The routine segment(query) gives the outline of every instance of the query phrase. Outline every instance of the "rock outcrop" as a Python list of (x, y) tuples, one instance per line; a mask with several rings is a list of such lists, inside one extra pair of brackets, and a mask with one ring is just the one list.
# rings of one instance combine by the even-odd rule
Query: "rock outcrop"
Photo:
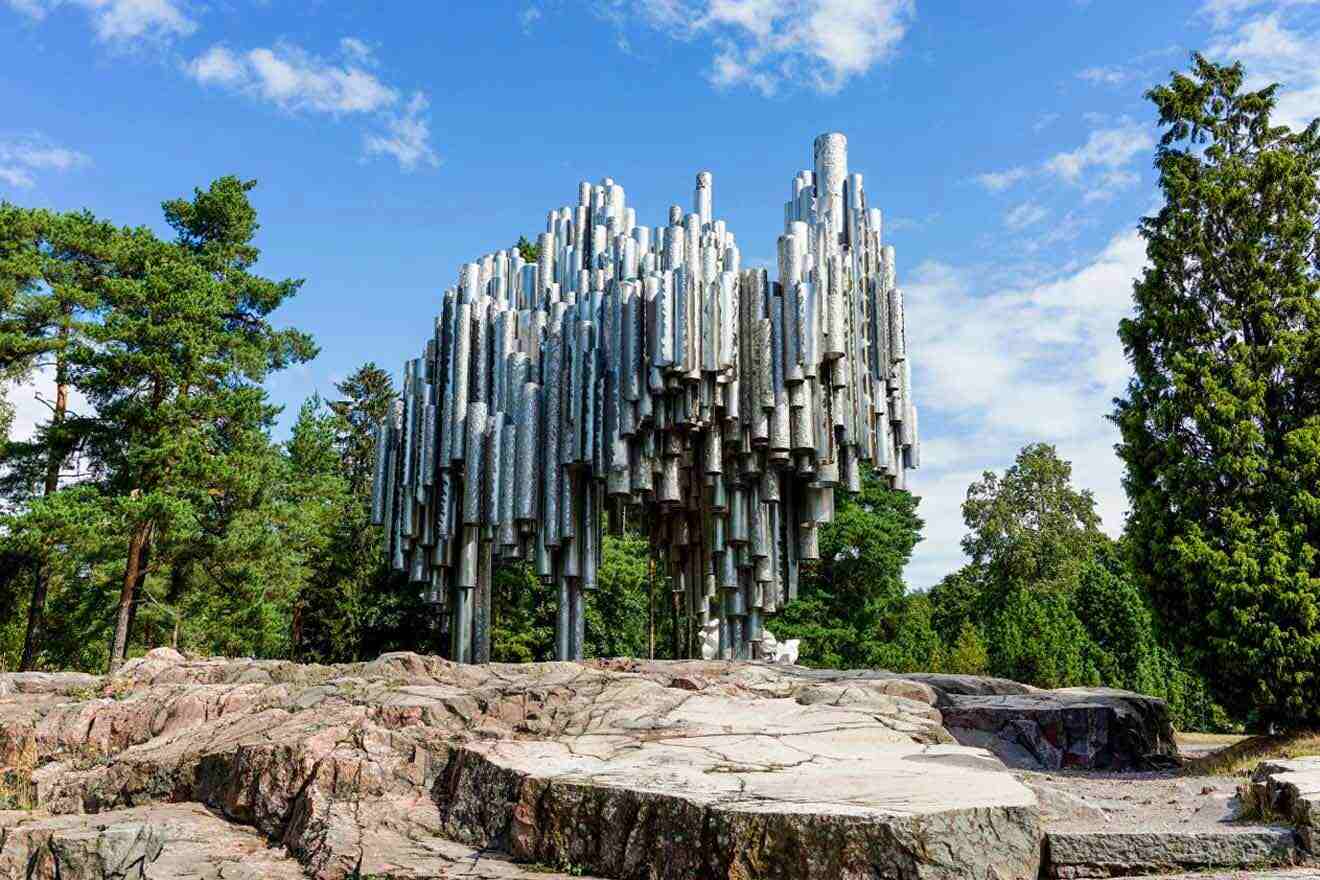
[(1117, 771), (1167, 768), (1178, 764), (1178, 751), (1167, 706), (1162, 700), (1125, 691), (1103, 688), (1072, 688), (1045, 691), (1003, 679), (949, 675), (919, 674), (904, 677), (931, 685), (946, 727), (959, 743), (987, 748), (1013, 768), (1040, 770), (1089, 769)]
[(617, 662), (458, 666), (433, 658), (398, 653), (364, 664), (307, 667), (279, 661), (193, 660), (159, 649), (129, 664), (114, 679), (52, 677), (13, 683), (0, 702), (0, 745), (9, 776), (24, 783), (31, 811), (0, 820), (0, 877), (42, 877), (31, 866), (62, 858), (58, 877), (164, 877), (161, 859), (195, 858), (217, 877), (241, 877), (259, 858), (270, 859), (269, 877), (296, 867), (312, 878), (532, 877), (520, 862), (620, 878), (897, 878), (999, 880), (1036, 877), (1042, 832), (1035, 797), (988, 752), (956, 744), (943, 726), (935, 688), (920, 682), (860, 673), (817, 674), (791, 667), (719, 662)]

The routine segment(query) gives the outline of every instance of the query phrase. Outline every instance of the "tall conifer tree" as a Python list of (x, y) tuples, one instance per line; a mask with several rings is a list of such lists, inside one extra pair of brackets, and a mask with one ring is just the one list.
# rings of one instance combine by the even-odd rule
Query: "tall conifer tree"
[(1140, 222), (1150, 264), (1135, 285), (1135, 315), (1121, 324), (1120, 336), (1135, 373), (1112, 415), (1123, 436), (1118, 451), (1126, 467), (1125, 486), (1133, 508), (1127, 530), (1137, 568), (1162, 617), (1232, 711), (1254, 711), (1257, 720), (1297, 724), (1320, 720), (1320, 226), (1320, 123), (1296, 133), (1271, 121), (1277, 87), (1246, 92), (1242, 66), (1219, 66), (1196, 55), (1191, 70), (1148, 92), (1165, 130), (1155, 158), (1165, 206)]

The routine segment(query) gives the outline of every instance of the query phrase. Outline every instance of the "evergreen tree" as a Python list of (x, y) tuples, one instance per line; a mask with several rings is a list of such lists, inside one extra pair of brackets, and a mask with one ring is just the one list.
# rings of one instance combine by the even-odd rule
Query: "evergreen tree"
[(1112, 417), (1122, 432), (1119, 450), (1132, 509), (1128, 530), (1135, 566), (1166, 627), (1232, 710), (1254, 712), (1258, 720), (1298, 726), (1320, 720), (1320, 373), (1320, 121), (1297, 133), (1271, 122), (1277, 87), (1245, 92), (1241, 65), (1218, 66), (1197, 55), (1190, 70), (1147, 92), (1165, 128), (1155, 158), (1165, 205), (1140, 223), (1150, 263), (1134, 286), (1134, 315), (1119, 331), (1134, 374)]
[(979, 631), (970, 621), (964, 621), (948, 655), (945, 671), (956, 674), (973, 675), (987, 675), (990, 667), (988, 651)]
[(268, 428), (276, 413), (259, 384), (272, 371), (310, 358), (316, 351), (309, 337), (295, 330), (276, 330), (267, 319), (272, 311), (298, 291), (301, 281), (267, 279), (250, 272), (260, 253), (252, 243), (259, 224), (247, 194), (255, 184), (227, 176), (189, 199), (165, 202), (164, 215), (177, 234), (176, 242), (164, 243), (145, 229), (121, 230), (102, 295), (103, 316), (69, 352), (72, 381), (92, 401), (98, 415), (88, 438), (89, 449), (109, 474), (106, 490), (122, 526), (126, 550), (109, 665), (114, 670), (125, 658), (137, 596), (153, 567), (153, 549), (182, 546), (198, 535), (208, 507), (229, 482), (239, 479), (251, 432)]
[[(0, 383), (31, 376), (38, 369), (51, 376), (50, 397), (38, 397), (50, 409), (50, 416), (30, 441), (5, 443), (0, 465), (0, 490), (11, 505), (37, 494), (48, 497), (58, 490), (66, 464), (79, 445), (83, 421), (69, 412), (70, 348), (85, 337), (87, 321), (95, 319), (105, 278), (110, 274), (117, 229), (83, 212), (64, 215), (0, 203)], [(46, 603), (53, 571), (45, 549), (33, 547), (32, 584), (20, 670), (32, 669), (42, 632)]]

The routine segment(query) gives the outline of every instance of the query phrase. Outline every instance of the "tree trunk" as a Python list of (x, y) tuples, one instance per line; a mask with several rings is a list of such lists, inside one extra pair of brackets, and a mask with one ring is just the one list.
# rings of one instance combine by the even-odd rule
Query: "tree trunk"
[(47, 590), (47, 584), (44, 574), (44, 564), (38, 559), (33, 566), (34, 585), (29, 610), (26, 633), (18, 671), (30, 671), (34, 668), (37, 646), (40, 641)]
[(185, 586), (187, 571), (187, 564), (176, 560), (171, 567), (170, 584), (166, 598), (166, 603), (172, 613), (173, 617), (171, 640), (171, 648), (178, 650), (181, 614), (178, 608)]
[(148, 569), (151, 552), (151, 530), (143, 546), (138, 565), (138, 575), (134, 590), (133, 599), (130, 609), (129, 619), (126, 632), (125, 645), (131, 638), (132, 633), (135, 629), (137, 611), (143, 598), (145, 581)]
[[(56, 361), (56, 390), (54, 407), (47, 437), (48, 448), (43, 494), (48, 497), (58, 490), (60, 472), (64, 458), (64, 451), (59, 431), (66, 414), (68, 398), (67, 366), (61, 348)], [(37, 647), (41, 640), (41, 631), (44, 620), (44, 611), (48, 593), (49, 570), (44, 560), (39, 559), (34, 570), (34, 580), (23, 649), (18, 671), (31, 671), (35, 663)], [(68, 333), (67, 319), (59, 334), (62, 342), (67, 339)]]
[(679, 606), (679, 593), (671, 593), (671, 651), (672, 659), (681, 659), (680, 639)]
[(123, 581), (109, 663), (109, 674), (114, 674), (122, 664), (125, 658), (134, 600), (141, 573), (144, 569), (144, 553), (152, 528), (151, 521), (137, 524), (131, 536)]

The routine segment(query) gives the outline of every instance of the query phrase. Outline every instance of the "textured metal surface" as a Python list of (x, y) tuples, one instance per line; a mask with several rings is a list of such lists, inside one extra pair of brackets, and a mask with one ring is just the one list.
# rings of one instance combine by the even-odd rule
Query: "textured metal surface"
[(383, 527), (389, 564), (419, 583), (426, 599), (451, 614), (452, 657), (466, 663), (489, 659), (490, 567), (496, 561), (522, 560), (559, 594), (555, 653), (566, 660), (583, 656), (583, 595), (598, 584), (602, 524), (644, 523), (654, 553), (694, 626), (717, 619), (722, 657), (756, 657), (768, 616), (796, 597), (799, 563), (819, 556), (820, 528), (834, 519), (835, 490), (856, 492), (868, 466), (899, 489), (921, 458), (901, 292), (897, 286), (894, 251), (883, 242), (880, 211), (868, 205), (862, 175), (849, 172), (846, 137), (833, 132), (815, 139), (811, 169), (793, 175), (774, 269), (743, 268), (733, 234), (714, 214), (714, 180), (708, 171), (697, 175), (690, 213), (675, 205), (656, 227), (639, 226), (622, 187), (610, 179), (578, 186), (576, 203), (549, 211), (531, 264), (514, 248), (462, 265), (457, 282), (440, 297), (440, 312), (420, 358), (408, 359), (397, 409), (376, 431), (371, 520)]

